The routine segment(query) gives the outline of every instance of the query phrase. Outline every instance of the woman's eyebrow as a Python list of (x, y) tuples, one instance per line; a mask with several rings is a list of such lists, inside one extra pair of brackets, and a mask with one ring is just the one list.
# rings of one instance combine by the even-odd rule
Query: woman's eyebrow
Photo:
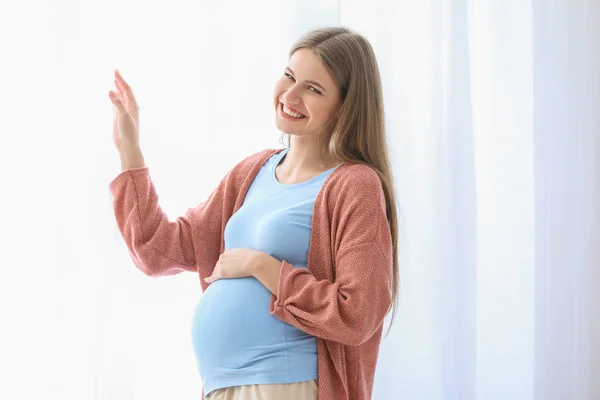
[[(317, 82), (310, 80), (305, 80), (305, 82), (311, 84), (315, 86), (317, 86), (324, 91), (327, 92), (327, 91), (322, 85)], [(291, 68), (289, 67), (285, 68), (293, 75), (295, 76), (295, 74)]]

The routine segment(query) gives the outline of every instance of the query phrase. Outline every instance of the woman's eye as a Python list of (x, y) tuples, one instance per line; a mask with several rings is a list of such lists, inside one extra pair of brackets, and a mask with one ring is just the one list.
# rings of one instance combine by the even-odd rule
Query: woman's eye
[[(319, 90), (312, 86), (309, 86), (309, 90), (317, 94), (322, 94)], [(285, 72), (284, 75), (293, 81), (295, 81), (295, 80), (294, 76), (289, 73)]]

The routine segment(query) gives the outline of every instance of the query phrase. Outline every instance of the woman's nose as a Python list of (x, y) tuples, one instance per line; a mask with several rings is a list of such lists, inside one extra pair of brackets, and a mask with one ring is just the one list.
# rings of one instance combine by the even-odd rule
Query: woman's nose
[(291, 87), (282, 95), (283, 101), (291, 105), (294, 104), (299, 104), (301, 99), (299, 95), (297, 86), (295, 85)]

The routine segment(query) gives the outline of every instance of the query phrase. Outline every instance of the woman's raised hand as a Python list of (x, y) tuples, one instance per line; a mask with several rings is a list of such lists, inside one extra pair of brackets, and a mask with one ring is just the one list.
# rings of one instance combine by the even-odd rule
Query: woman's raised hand
[(116, 110), (113, 126), (113, 140), (117, 149), (121, 152), (139, 148), (139, 107), (132, 90), (128, 83), (123, 79), (118, 70), (115, 70), (115, 83), (117, 91), (110, 90), (109, 96)]

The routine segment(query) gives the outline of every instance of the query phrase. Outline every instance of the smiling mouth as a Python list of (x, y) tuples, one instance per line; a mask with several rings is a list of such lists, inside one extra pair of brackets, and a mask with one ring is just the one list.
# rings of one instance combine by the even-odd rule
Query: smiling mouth
[(279, 104), (281, 104), (280, 108), (282, 112), (284, 115), (293, 119), (297, 119), (299, 120), (305, 118), (306, 118), (306, 116), (295, 111), (290, 109), (282, 103)]

